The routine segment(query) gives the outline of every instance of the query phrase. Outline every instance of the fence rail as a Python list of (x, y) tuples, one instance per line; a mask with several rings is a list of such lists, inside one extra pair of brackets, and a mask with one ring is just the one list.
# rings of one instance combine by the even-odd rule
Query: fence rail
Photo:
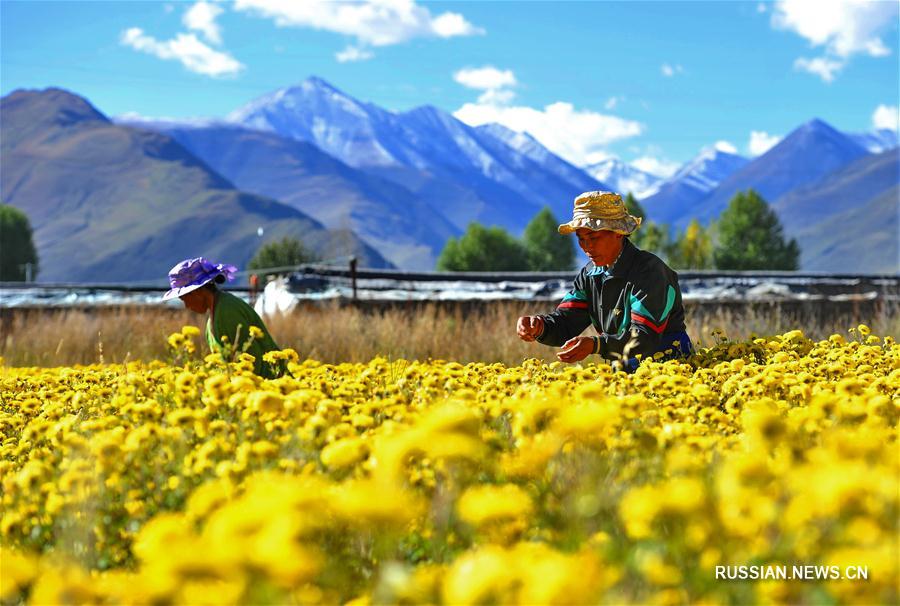
[[(558, 272), (411, 272), (400, 270), (366, 269), (352, 270), (348, 267), (305, 265), (293, 269), (281, 268), (281, 274), (302, 274), (326, 278), (331, 277), (364, 280), (392, 280), (400, 282), (482, 282), (487, 283), (510, 282), (538, 282), (556, 280), (571, 280), (577, 271)], [(814, 281), (822, 283), (835, 282), (852, 282), (888, 286), (900, 284), (900, 274), (766, 271), (685, 270), (677, 272), (680, 280), (716, 280), (720, 279), (747, 280)], [(65, 289), (83, 291), (127, 292), (143, 293), (168, 290), (169, 285), (164, 282), (131, 284), (113, 283), (54, 283), (32, 282), (0, 282), (0, 290), (33, 290), (40, 291)], [(228, 290), (249, 291), (249, 285), (228, 285)], [(270, 270), (261, 270), (262, 273), (275, 273)]]

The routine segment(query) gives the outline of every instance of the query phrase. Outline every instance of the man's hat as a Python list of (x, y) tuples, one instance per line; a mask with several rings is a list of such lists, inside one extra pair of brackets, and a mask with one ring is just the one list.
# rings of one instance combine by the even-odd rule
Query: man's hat
[(607, 230), (627, 235), (635, 231), (641, 223), (641, 218), (628, 214), (620, 195), (614, 192), (596, 191), (582, 193), (574, 200), (573, 220), (559, 226), (558, 230), (560, 234), (570, 234), (581, 228), (587, 228), (594, 231)]

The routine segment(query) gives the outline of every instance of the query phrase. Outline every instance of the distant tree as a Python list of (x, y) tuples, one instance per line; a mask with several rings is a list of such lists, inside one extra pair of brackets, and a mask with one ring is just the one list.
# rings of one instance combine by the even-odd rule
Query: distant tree
[(668, 258), (671, 251), (671, 240), (668, 225), (664, 224), (658, 224), (651, 221), (647, 221), (640, 226), (630, 237), (631, 241), (639, 248), (651, 252), (664, 259)]
[(39, 268), (37, 252), (33, 242), (32, 231), (29, 220), (23, 212), (11, 205), (0, 203), (0, 281), (24, 281), (28, 278), (35, 281)]
[(715, 266), (720, 269), (745, 270), (761, 269), (784, 270), (797, 270), (799, 263), (800, 249), (795, 239), (787, 240), (783, 233), (783, 228), (776, 214), (758, 193), (751, 189), (745, 192), (739, 192), (732, 198), (727, 209), (721, 214), (718, 224), (718, 241), (714, 251)]
[(285, 237), (280, 240), (268, 242), (261, 247), (247, 265), (247, 269), (251, 270), (293, 266), (316, 261), (318, 257), (298, 239), (291, 237)]
[(675, 269), (710, 269), (713, 264), (713, 249), (710, 229), (704, 229), (697, 219), (693, 219), (672, 245), (670, 248), (669, 263)]
[(627, 212), (634, 216), (641, 217), (645, 223), (647, 219), (645, 210), (639, 202), (630, 191), (626, 196), (624, 202)]
[(437, 269), (445, 271), (523, 271), (528, 269), (527, 252), (524, 245), (500, 227), (486, 227), (476, 223), (471, 223), (464, 234), (457, 239), (453, 238), (448, 240), (437, 261)]
[(569, 270), (573, 269), (575, 261), (575, 250), (571, 238), (558, 233), (559, 222), (553, 215), (549, 208), (544, 207), (531, 221), (526, 227), (523, 236), (523, 243), (526, 249), (528, 266), (531, 271), (542, 271)]

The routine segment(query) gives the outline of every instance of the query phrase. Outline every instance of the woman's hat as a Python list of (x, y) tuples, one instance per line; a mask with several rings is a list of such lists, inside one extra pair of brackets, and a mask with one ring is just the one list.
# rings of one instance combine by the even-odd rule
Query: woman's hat
[(573, 220), (563, 224), (558, 227), (559, 234), (570, 234), (581, 228), (587, 228), (594, 231), (607, 230), (627, 235), (635, 231), (641, 223), (641, 218), (628, 214), (620, 195), (614, 192), (596, 191), (582, 193), (574, 200)]
[(237, 271), (236, 266), (223, 264), (215, 264), (201, 257), (182, 261), (169, 271), (168, 277), (171, 288), (163, 297), (163, 301), (181, 296), (199, 288), (220, 276), (230, 281), (234, 279), (234, 275)]

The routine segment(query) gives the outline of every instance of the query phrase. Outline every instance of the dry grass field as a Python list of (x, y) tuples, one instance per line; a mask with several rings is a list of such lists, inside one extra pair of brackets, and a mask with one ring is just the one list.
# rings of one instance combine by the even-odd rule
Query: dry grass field
[[(279, 346), (293, 348), (300, 356), (328, 363), (368, 361), (379, 355), (391, 358), (452, 360), (464, 363), (478, 361), (517, 364), (528, 358), (555, 360), (553, 348), (518, 341), (513, 329), (518, 315), (547, 312), (553, 308), (552, 303), (489, 302), (473, 304), (426, 303), (377, 309), (346, 305), (309, 306), (289, 314), (265, 319)], [(120, 308), (3, 310), (0, 325), (0, 354), (8, 366), (54, 366), (160, 359), (166, 355), (165, 336), (189, 324), (205, 329), (205, 318), (188, 311), (165, 307), (137, 306)], [(715, 330), (732, 341), (756, 335), (772, 335), (798, 328), (811, 338), (825, 338), (865, 322), (878, 334), (900, 336), (900, 304), (868, 301), (823, 304), (814, 302), (750, 305), (738, 303), (686, 303), (689, 333), (697, 346), (709, 346), (722, 338), (712, 336)]]

